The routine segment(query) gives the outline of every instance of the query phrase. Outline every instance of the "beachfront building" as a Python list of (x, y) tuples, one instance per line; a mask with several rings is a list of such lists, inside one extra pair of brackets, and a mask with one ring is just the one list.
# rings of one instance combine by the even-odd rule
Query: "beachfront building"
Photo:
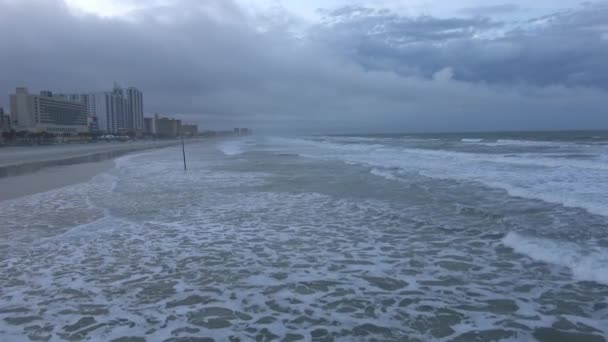
[(57, 134), (74, 134), (83, 133), (88, 131), (87, 122), (87, 106), (80, 102), (70, 101), (65, 95), (54, 95), (49, 91), (41, 91), (40, 95), (30, 94), (27, 88), (21, 87), (16, 89), (15, 94), (10, 94), (11, 120), (14, 124), (14, 129), (18, 131), (27, 131), (36, 133), (41, 132), (47, 132)]
[(70, 95), (68, 98), (79, 99), (81, 103), (85, 104), (87, 109), (87, 115), (89, 118), (89, 123), (102, 132), (107, 133), (117, 134), (126, 130), (126, 112), (127, 104), (123, 94), (122, 89), (116, 87), (112, 92), (102, 92), (86, 94), (80, 94)]
[(181, 120), (166, 118), (161, 118), (156, 121), (157, 131), (157, 135), (161, 137), (171, 138), (179, 136), (181, 131)]
[(2, 107), (0, 107), (0, 145), (4, 144), (11, 139), (9, 133), (10, 131), (11, 133), (11, 121), (9, 115), (7, 115)]
[(98, 120), (96, 115), (95, 100), (95, 96), (92, 94), (69, 94), (64, 96), (69, 100), (75, 102), (81, 102), (86, 106), (87, 110), (87, 125), (90, 132), (95, 132), (99, 131)]
[[(0, 107), (0, 133), (3, 133), (11, 131), (11, 124), (10, 115), (4, 112), (4, 111), (3, 107)], [(1, 138), (0, 136), (0, 140), (1, 142)]]
[(184, 136), (192, 136), (190, 137), (198, 136), (198, 125), (196, 124), (183, 124), (181, 127), (181, 134)]
[(156, 135), (156, 124), (155, 126), (156, 121), (155, 118), (144, 118), (143, 133), (147, 135)]
[(155, 117), (156, 134), (160, 137), (168, 138), (172, 138), (180, 136), (181, 132), (181, 120), (174, 119), (170, 118), (159, 118), (157, 113)]
[(127, 113), (127, 127), (130, 131), (134, 132), (138, 135), (141, 135), (144, 129), (143, 104), (143, 95), (141, 91), (134, 87), (130, 87), (126, 89)]
[(67, 95), (68, 99), (81, 102), (85, 104), (87, 109), (87, 113), (91, 127), (95, 127), (101, 132), (115, 134), (124, 134), (131, 131), (140, 136), (143, 131), (143, 93), (136, 88), (130, 87), (125, 90), (116, 83), (112, 91), (91, 93), (87, 94), (75, 94)]
[(234, 132), (235, 135), (247, 135), (251, 134), (251, 130), (248, 128), (234, 128), (233, 132)]
[(127, 128), (126, 120), (127, 116), (127, 103), (121, 88), (115, 87), (112, 92), (103, 92), (91, 94), (93, 106), (89, 116), (97, 116), (98, 127), (100, 131), (108, 133), (117, 134), (126, 132)]

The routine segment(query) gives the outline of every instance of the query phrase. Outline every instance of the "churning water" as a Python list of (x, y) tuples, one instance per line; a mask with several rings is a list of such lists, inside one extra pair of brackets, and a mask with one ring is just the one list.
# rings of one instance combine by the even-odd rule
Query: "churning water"
[(447, 135), (333, 136), (293, 138), (253, 138), (188, 146), (189, 171), (181, 171), (181, 149), (172, 148), (119, 158), (113, 170), (95, 177), (91, 182), (0, 203), (0, 340), (58, 340), (209, 341), (248, 340), (307, 341), (410, 341), (528, 341), (603, 341), (608, 335), (608, 135), (582, 132), (576, 133)]

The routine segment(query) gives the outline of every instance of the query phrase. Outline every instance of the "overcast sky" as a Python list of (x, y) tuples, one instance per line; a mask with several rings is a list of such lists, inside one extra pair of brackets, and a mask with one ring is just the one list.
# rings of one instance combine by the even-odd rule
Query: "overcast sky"
[(262, 132), (317, 133), (565, 129), (608, 128), (608, 1), (585, 2), (565, 0), (510, 1), (472, 0), (453, 1), (415, 0), (377, 0), (373, 1), (315, 0), (0, 0), (0, 106), (8, 107), (8, 95), (17, 86), (26, 86), (36, 92), (47, 89), (57, 92), (87, 92), (109, 90), (114, 81), (143, 90), (146, 114), (160, 113), (177, 116), (209, 129), (249, 126)]

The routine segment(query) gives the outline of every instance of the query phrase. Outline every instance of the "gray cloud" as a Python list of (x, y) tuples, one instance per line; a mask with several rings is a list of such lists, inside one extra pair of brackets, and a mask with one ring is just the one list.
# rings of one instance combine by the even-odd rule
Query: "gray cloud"
[(505, 4), (480, 6), (463, 8), (460, 12), (465, 14), (477, 16), (485, 16), (510, 13), (519, 11), (522, 9), (518, 5), (506, 3)]
[(552, 15), (507, 30), (505, 23), (483, 17), (465, 18), (404, 17), (390, 11), (351, 7), (328, 12), (322, 23), (296, 35), (289, 29), (298, 19), (285, 12), (266, 13), (254, 16), (242, 11), (234, 2), (225, 0), (179, 0), (170, 5), (150, 7), (136, 12), (127, 20), (73, 15), (61, 1), (0, 1), (0, 93), (6, 94), (18, 85), (69, 92), (108, 89), (114, 80), (140, 87), (145, 93), (146, 112), (177, 113), (183, 118), (213, 128), (246, 125), (268, 132), (319, 132), (532, 129), (551, 129), (608, 127), (605, 110), (607, 63), (602, 59), (606, 51), (604, 5), (594, 5)]
[(443, 19), (426, 17), (416, 18), (403, 17), (394, 13), (370, 10), (365, 11), (358, 9), (355, 16), (352, 11), (335, 11), (330, 17), (329, 24), (318, 27), (320, 39), (339, 45), (348, 56), (370, 70), (391, 70), (405, 75), (414, 74), (430, 77), (438, 70), (448, 65), (454, 69), (455, 78), (464, 81), (508, 84), (523, 83), (542, 86), (560, 84), (608, 89), (608, 63), (604, 60), (608, 53), (608, 2), (590, 4), (579, 9), (557, 13), (513, 26), (480, 17), (460, 19)]

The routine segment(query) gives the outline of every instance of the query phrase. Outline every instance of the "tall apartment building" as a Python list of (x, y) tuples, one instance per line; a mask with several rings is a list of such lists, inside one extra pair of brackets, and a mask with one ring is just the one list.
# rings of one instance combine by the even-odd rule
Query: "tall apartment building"
[(95, 122), (99, 131), (116, 134), (123, 134), (132, 131), (139, 135), (143, 132), (143, 93), (136, 88), (132, 87), (125, 90), (116, 84), (111, 92), (102, 92), (87, 94), (78, 94), (68, 95), (67, 98), (79, 101), (86, 105), (90, 122)]
[(54, 96), (52, 92), (48, 91), (42, 91), (39, 95), (29, 94), (27, 88), (17, 88), (15, 94), (10, 94), (11, 121), (15, 123), (15, 128), (18, 132), (22, 130), (32, 132), (48, 132), (58, 134), (66, 133), (75, 134), (88, 131), (87, 122), (87, 112), (86, 105), (80, 102), (71, 101), (65, 96)]
[(126, 89), (127, 111), (127, 125), (128, 129), (137, 133), (138, 135), (142, 133), (144, 129), (143, 102), (143, 95), (141, 91), (134, 87), (130, 87)]
[(99, 130), (108, 133), (122, 133), (127, 130), (126, 123), (126, 112), (127, 104), (122, 93), (116, 90), (109, 92), (104, 92), (89, 94), (87, 95), (88, 101), (88, 115), (91, 117), (96, 117), (97, 125)]

